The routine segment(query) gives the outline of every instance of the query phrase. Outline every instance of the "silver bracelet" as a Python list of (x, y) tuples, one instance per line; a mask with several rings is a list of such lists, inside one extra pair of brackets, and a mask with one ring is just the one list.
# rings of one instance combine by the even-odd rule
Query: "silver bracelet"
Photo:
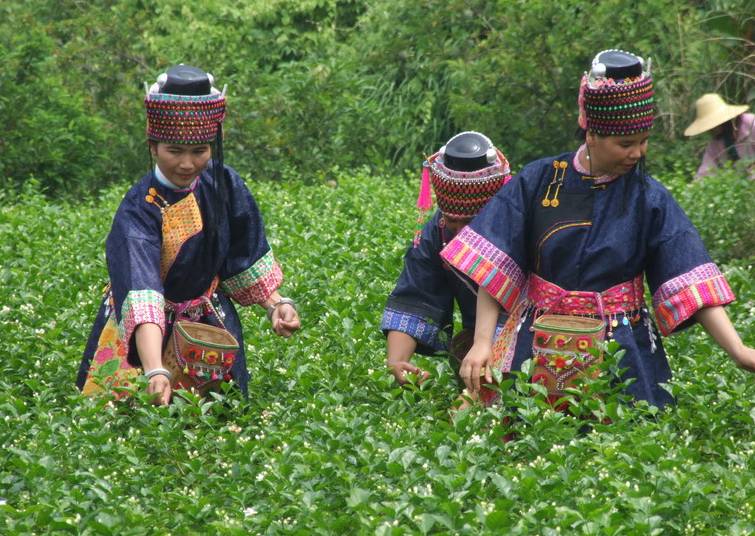
[(159, 375), (165, 375), (170, 382), (173, 378), (172, 373), (168, 370), (164, 368), (155, 368), (144, 372), (145, 378), (149, 380), (153, 377)]
[(292, 306), (296, 311), (296, 304), (294, 300), (286, 297), (282, 297), (279, 301), (267, 307), (266, 310), (268, 320), (272, 321), (272, 315), (275, 309), (280, 305), (284, 304), (288, 304)]

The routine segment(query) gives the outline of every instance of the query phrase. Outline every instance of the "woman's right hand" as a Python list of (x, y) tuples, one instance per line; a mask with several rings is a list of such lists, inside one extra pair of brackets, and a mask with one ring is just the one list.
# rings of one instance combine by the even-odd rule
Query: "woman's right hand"
[(167, 405), (170, 401), (172, 391), (170, 381), (165, 375), (159, 374), (149, 379), (149, 382), (147, 388), (147, 393), (153, 395), (153, 403), (156, 405)]
[(465, 383), (468, 390), (475, 394), (479, 392), (481, 384), (481, 374), (484, 374), (485, 382), (492, 383), (491, 367), (489, 365), (492, 361), (493, 355), (491, 343), (483, 343), (475, 342), (463, 360), (459, 372), (461, 377)]
[(391, 361), (393, 360), (388, 360), (387, 365), (397, 381), (400, 385), (404, 385), (408, 381), (406, 377), (407, 373), (415, 374), (417, 377), (417, 383), (420, 384), (426, 380), (430, 375), (429, 371), (425, 371), (407, 361), (399, 360)]

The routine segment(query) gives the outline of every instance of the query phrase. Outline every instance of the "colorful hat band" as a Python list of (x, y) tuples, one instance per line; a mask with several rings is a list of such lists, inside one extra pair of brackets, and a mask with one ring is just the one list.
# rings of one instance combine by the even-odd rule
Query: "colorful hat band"
[(197, 144), (208, 143), (214, 140), (217, 134), (219, 126), (225, 118), (225, 96), (218, 93), (200, 96), (190, 96), (155, 93), (150, 93), (145, 99), (145, 104), (148, 122), (147, 129), (147, 137), (152, 141), (182, 144)]
[(604, 136), (613, 135), (627, 135), (651, 130), (654, 119), (654, 92), (652, 76), (647, 74), (638, 78), (615, 81), (609, 78), (588, 81), (588, 75), (584, 75), (581, 82), (579, 102), (580, 108), (580, 127)]
[(497, 150), (497, 159), (496, 163), (480, 170), (471, 172), (456, 171), (448, 168), (434, 155), (429, 159), (427, 165), (430, 171), (430, 178), (438, 206), (444, 215), (457, 218), (469, 218), (475, 216), (481, 209), (511, 177), (509, 163), (501, 152)]

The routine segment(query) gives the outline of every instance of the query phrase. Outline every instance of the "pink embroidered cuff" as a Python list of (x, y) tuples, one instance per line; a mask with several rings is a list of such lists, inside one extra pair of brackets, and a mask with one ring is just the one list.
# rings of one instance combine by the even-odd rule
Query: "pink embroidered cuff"
[(223, 291), (240, 304), (244, 306), (266, 301), (274, 291), (280, 287), (283, 279), (282, 270), (274, 258), (272, 251), (269, 251), (248, 269), (222, 282), (221, 287)]
[(653, 304), (660, 331), (664, 335), (669, 335), (702, 308), (729, 304), (736, 298), (725, 277), (714, 263), (707, 263), (672, 279), (660, 286), (653, 296)]
[(146, 323), (153, 323), (159, 326), (163, 334), (165, 333), (165, 301), (162, 294), (154, 290), (144, 289), (146, 290), (135, 290), (129, 291), (123, 303), (121, 310), (121, 320), (118, 326), (120, 338), (126, 347), (129, 346), (134, 330), (140, 325)]
[(507, 311), (511, 311), (524, 287), (525, 279), (524, 273), (514, 260), (483, 237), (467, 226), (441, 251), (441, 257), (458, 270), (465, 274), (494, 297)]

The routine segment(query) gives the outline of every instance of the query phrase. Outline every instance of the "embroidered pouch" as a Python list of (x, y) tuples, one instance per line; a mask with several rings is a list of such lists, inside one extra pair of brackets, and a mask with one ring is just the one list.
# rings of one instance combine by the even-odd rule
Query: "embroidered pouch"
[[(564, 395), (564, 389), (573, 386), (574, 380), (602, 361), (602, 348), (597, 356), (591, 354), (588, 349), (601, 347), (597, 344), (604, 340), (605, 322), (600, 319), (567, 315), (545, 314), (535, 319), (531, 327), (534, 332), (533, 343), (533, 360), (535, 365), (532, 382), (539, 382), (546, 386), (550, 399), (554, 400)], [(594, 379), (599, 373), (598, 369), (589, 372)]]
[(173, 375), (172, 388), (193, 389), (204, 395), (211, 390), (216, 390), (221, 381), (230, 381), (230, 370), (235, 360), (239, 345), (233, 335), (226, 329), (202, 323), (189, 321), (177, 321), (166, 346), (163, 358), (163, 364)]

